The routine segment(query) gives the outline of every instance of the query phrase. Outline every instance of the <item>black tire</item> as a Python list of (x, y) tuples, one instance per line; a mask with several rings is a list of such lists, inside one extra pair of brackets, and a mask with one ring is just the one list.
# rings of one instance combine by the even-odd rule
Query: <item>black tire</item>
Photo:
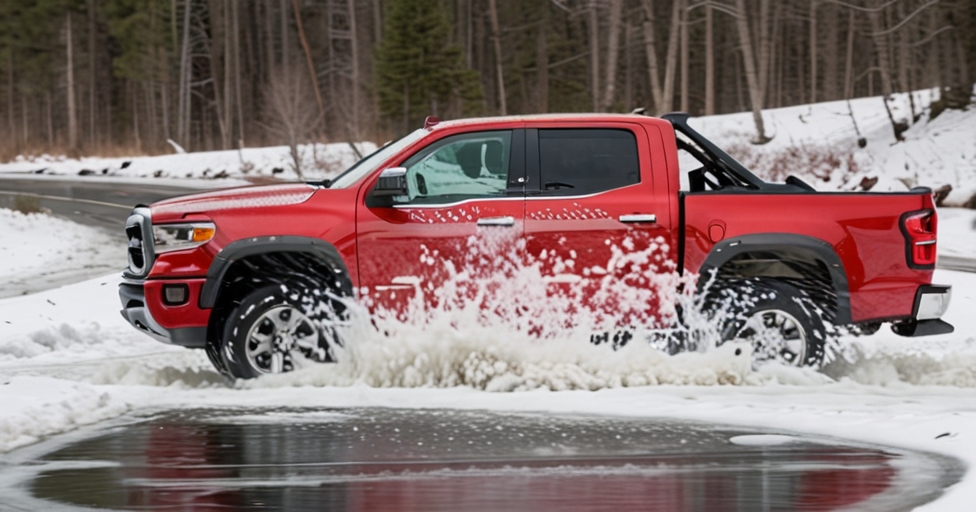
[(250, 379), (266, 374), (288, 372), (311, 363), (336, 362), (335, 346), (342, 346), (336, 327), (338, 317), (330, 300), (295, 282), (287, 282), (268, 285), (253, 289), (230, 313), (223, 327), (218, 356), (226, 373), (235, 378)]
[(733, 298), (725, 311), (727, 315), (723, 321), (721, 331), (723, 342), (738, 340), (751, 342), (753, 346), (753, 363), (759, 365), (774, 360), (787, 365), (819, 367), (824, 360), (827, 332), (820, 315), (820, 308), (800, 289), (788, 283), (773, 279), (756, 279), (737, 283), (722, 289), (722, 296)]

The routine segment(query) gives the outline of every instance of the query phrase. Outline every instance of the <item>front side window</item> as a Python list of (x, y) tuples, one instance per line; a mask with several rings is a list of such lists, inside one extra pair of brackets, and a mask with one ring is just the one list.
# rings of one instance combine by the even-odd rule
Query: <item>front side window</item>
[(407, 169), (408, 196), (397, 201), (402, 204), (443, 204), (477, 198), (503, 196), (508, 185), (508, 178), (512, 132), (507, 130), (462, 134), (453, 136), (437, 141), (411, 157), (401, 165)]
[(640, 170), (636, 137), (631, 131), (622, 129), (540, 129), (538, 132), (541, 186), (546, 195), (583, 195), (597, 193), (640, 183)]

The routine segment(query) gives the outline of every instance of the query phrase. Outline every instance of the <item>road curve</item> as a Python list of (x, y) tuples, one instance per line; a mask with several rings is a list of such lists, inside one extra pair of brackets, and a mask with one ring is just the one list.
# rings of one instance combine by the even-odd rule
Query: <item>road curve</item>
[(107, 230), (123, 239), (123, 223), (133, 207), (138, 204), (149, 204), (165, 198), (201, 191), (196, 188), (110, 182), (99, 182), (95, 177), (91, 181), (73, 180), (47, 180), (24, 178), (8, 178), (0, 179), (0, 206), (13, 206), (15, 196), (30, 196), (38, 199), (41, 206), (50, 210), (53, 214), (67, 218), (79, 223)]

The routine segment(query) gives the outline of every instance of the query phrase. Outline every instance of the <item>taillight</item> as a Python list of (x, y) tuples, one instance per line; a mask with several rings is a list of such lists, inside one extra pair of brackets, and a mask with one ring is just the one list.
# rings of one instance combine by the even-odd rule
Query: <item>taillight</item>
[(933, 268), (936, 262), (936, 246), (937, 216), (935, 210), (923, 210), (906, 213), (901, 218), (901, 227), (906, 239), (907, 258), (909, 266), (913, 268)]

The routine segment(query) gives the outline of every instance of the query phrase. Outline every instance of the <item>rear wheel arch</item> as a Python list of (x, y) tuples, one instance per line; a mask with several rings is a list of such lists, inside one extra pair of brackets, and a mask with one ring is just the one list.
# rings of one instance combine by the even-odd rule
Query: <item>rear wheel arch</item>
[(713, 278), (716, 283), (755, 278), (766, 278), (782, 280), (806, 292), (812, 300), (820, 304), (828, 315), (825, 319), (836, 325), (847, 325), (851, 323), (850, 299), (847, 274), (842, 261), (829, 243), (811, 236), (779, 233), (765, 233), (728, 238), (714, 246), (700, 269), (699, 287), (701, 291)]

